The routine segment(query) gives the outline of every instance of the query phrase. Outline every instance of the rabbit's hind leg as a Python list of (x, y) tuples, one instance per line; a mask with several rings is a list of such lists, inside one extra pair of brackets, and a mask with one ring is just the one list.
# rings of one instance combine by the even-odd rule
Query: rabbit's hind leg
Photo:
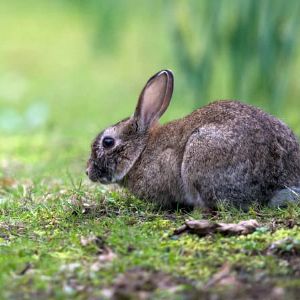
[[(182, 161), (181, 168), (182, 189), (184, 194), (184, 202), (195, 207), (206, 208), (213, 208), (217, 206), (218, 195), (222, 199), (227, 199), (228, 194), (227, 183), (224, 189), (220, 183), (223, 179), (222, 175), (227, 169), (228, 160), (232, 155), (231, 151), (232, 146), (228, 145), (228, 137), (226, 136), (226, 132), (222, 131), (218, 126), (211, 124), (207, 125), (195, 130), (191, 135), (187, 141)], [(230, 179), (226, 178), (230, 181), (232, 174), (229, 175)], [(233, 182), (236, 182), (235, 177)]]
[(273, 208), (276, 207), (283, 207), (288, 206), (289, 203), (300, 203), (300, 187), (288, 187), (284, 189), (282, 189), (277, 191), (271, 199), (268, 205), (268, 206)]

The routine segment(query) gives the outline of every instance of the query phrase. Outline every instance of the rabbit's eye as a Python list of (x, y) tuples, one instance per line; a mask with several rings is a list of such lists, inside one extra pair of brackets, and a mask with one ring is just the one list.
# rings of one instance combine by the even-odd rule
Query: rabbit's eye
[(104, 148), (110, 148), (114, 146), (115, 142), (114, 138), (110, 137), (104, 137), (102, 141), (102, 144)]

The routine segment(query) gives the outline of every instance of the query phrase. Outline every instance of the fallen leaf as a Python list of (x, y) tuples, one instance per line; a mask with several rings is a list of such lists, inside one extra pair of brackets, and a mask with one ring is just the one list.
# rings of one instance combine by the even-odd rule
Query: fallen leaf
[(17, 182), (13, 179), (8, 177), (3, 177), (1, 178), (0, 179), (0, 187), (6, 188), (14, 186), (16, 183)]
[(177, 229), (174, 230), (174, 235), (178, 235), (187, 232), (198, 234), (200, 236), (204, 236), (210, 234), (217, 233), (221, 233), (225, 235), (246, 235), (251, 233), (255, 231), (259, 226), (258, 222), (256, 220), (252, 220), (242, 221), (238, 223), (219, 223), (206, 220), (190, 220), (185, 222), (185, 224)]
[(236, 224), (234, 223), (228, 223), (230, 224), (222, 223), (217, 223), (217, 231), (222, 233), (236, 235), (246, 235), (255, 231), (259, 226), (258, 222), (255, 220), (249, 220), (245, 221), (242, 221)]
[(242, 284), (241, 283), (236, 277), (237, 276), (233, 273), (229, 264), (225, 263), (221, 268), (208, 282), (205, 286), (205, 288), (209, 288), (216, 285), (220, 286), (226, 286), (237, 287)]
[(86, 237), (82, 236), (80, 240), (83, 247), (84, 246), (94, 245), (96, 246), (98, 250), (97, 255), (97, 259), (91, 266), (91, 271), (97, 272), (98, 271), (102, 268), (105, 263), (110, 262), (116, 258), (117, 256), (112, 250), (111, 248), (106, 245), (104, 239), (100, 237), (94, 235), (90, 235)]
[(94, 272), (96, 272), (100, 270), (105, 264), (114, 260), (117, 256), (108, 246), (103, 246), (103, 248), (101, 249), (96, 261), (91, 265), (90, 270)]
[(101, 249), (101, 253), (98, 257), (99, 261), (102, 262), (111, 261), (116, 258), (116, 255), (109, 247), (105, 246)]

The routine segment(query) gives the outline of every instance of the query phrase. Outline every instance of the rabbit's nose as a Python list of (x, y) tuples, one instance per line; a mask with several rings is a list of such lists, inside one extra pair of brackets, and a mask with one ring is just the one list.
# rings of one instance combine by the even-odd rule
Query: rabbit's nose
[(85, 173), (88, 177), (89, 172), (88, 167), (85, 172)]

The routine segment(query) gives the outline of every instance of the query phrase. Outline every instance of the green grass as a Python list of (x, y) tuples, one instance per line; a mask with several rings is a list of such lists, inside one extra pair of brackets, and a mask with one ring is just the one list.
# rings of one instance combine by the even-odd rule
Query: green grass
[[(42, 299), (48, 297), (67, 299), (70, 295), (85, 298), (101, 295), (102, 289), (109, 288), (119, 274), (137, 266), (152, 270), (161, 270), (176, 277), (180, 276), (189, 280), (199, 289), (227, 262), (233, 269), (237, 269), (254, 279), (260, 273), (281, 286), (293, 286), (297, 280), (287, 259), (274, 255), (266, 255), (266, 250), (273, 242), (288, 237), (300, 241), (300, 234), (297, 222), (300, 212), (299, 207), (293, 207), (283, 210), (251, 210), (249, 214), (231, 209), (221, 209), (218, 214), (209, 218), (230, 222), (252, 218), (256, 218), (262, 227), (254, 233), (247, 236), (235, 237), (211, 236), (200, 238), (195, 235), (172, 236), (173, 230), (181, 225), (185, 219), (200, 218), (204, 216), (198, 210), (187, 214), (181, 211), (169, 212), (162, 211), (158, 208), (142, 202), (123, 192), (108, 192), (99, 187), (78, 181), (71, 177), (65, 184), (62, 180), (44, 179), (34, 182), (22, 181), (2, 183), (1, 192), (0, 221), (0, 252), (0, 282), (1, 298)], [(103, 261), (96, 269), (99, 252), (98, 246), (93, 243), (83, 246), (81, 239), (92, 235), (100, 237), (104, 242), (117, 256), (111, 261)], [(292, 220), (296, 223), (291, 229), (287, 220)], [(275, 229), (270, 225), (276, 220)], [(77, 286), (83, 286), (83, 290), (77, 290)], [(23, 270), (30, 265), (27, 273)]]
[[(299, 223), (300, 209), (292, 206), (284, 210), (253, 209), (246, 213), (230, 208), (222, 208), (214, 215), (207, 215), (199, 211), (186, 212), (181, 210), (169, 212), (134, 198), (125, 192), (89, 183), (84, 173), (90, 142), (102, 128), (132, 114), (139, 93), (147, 78), (159, 69), (167, 67), (174, 70), (176, 78), (174, 98), (162, 122), (183, 116), (190, 112), (195, 104), (195, 96), (175, 54), (171, 28), (173, 15), (181, 6), (164, 5), (163, 1), (154, 1), (152, 6), (145, 2), (139, 7), (134, 0), (117, 10), (113, 20), (98, 20), (94, 9), (68, 1), (12, 1), (0, 3), (0, 268), (0, 299), (71, 299), (100, 299), (109, 289), (116, 289), (116, 278), (135, 267), (142, 272), (160, 270), (171, 277), (183, 279), (182, 288), (186, 296), (191, 298), (220, 292), (226, 299), (237, 298), (225, 293), (222, 285), (216, 284), (210, 288), (206, 285), (224, 265), (229, 264), (232, 275), (242, 282), (242, 287), (230, 282), (234, 290), (248, 291), (249, 287), (259, 291), (264, 284), (271, 293), (273, 287), (282, 287), (285, 293), (291, 293), (300, 288), (299, 276), (300, 270), (298, 243), (300, 239)], [(172, 236), (173, 230), (183, 224), (184, 220), (205, 218), (229, 222), (255, 218), (261, 223), (260, 229), (251, 235), (239, 237), (209, 236), (200, 238), (195, 235)], [(294, 63), (289, 70), (290, 78), (289, 89), (280, 116), (300, 135), (298, 70), (300, 66), (299, 46)], [(228, 77), (229, 62), (224, 53), (215, 60), (216, 66), (207, 99), (198, 99), (202, 103), (218, 98), (234, 97)], [(272, 243), (290, 236), (293, 242), (284, 244), (277, 254), (266, 251)], [(111, 37), (103, 35), (108, 27), (108, 22), (118, 22), (120, 31)], [(153, 299), (175, 299), (169, 290), (151, 293)], [(124, 20), (117, 17), (124, 9), (127, 15)], [(151, 292), (150, 281), (141, 286)], [(199, 41), (195, 41), (193, 53), (197, 54)], [(106, 252), (109, 248), (114, 253), (112, 261)], [(189, 15), (187, 9), (178, 18), (184, 18)], [(93, 237), (85, 247), (81, 241)], [(203, 25), (198, 31), (205, 34)], [(180, 290), (176, 295), (182, 299)], [(195, 10), (194, 18), (198, 18)]]

